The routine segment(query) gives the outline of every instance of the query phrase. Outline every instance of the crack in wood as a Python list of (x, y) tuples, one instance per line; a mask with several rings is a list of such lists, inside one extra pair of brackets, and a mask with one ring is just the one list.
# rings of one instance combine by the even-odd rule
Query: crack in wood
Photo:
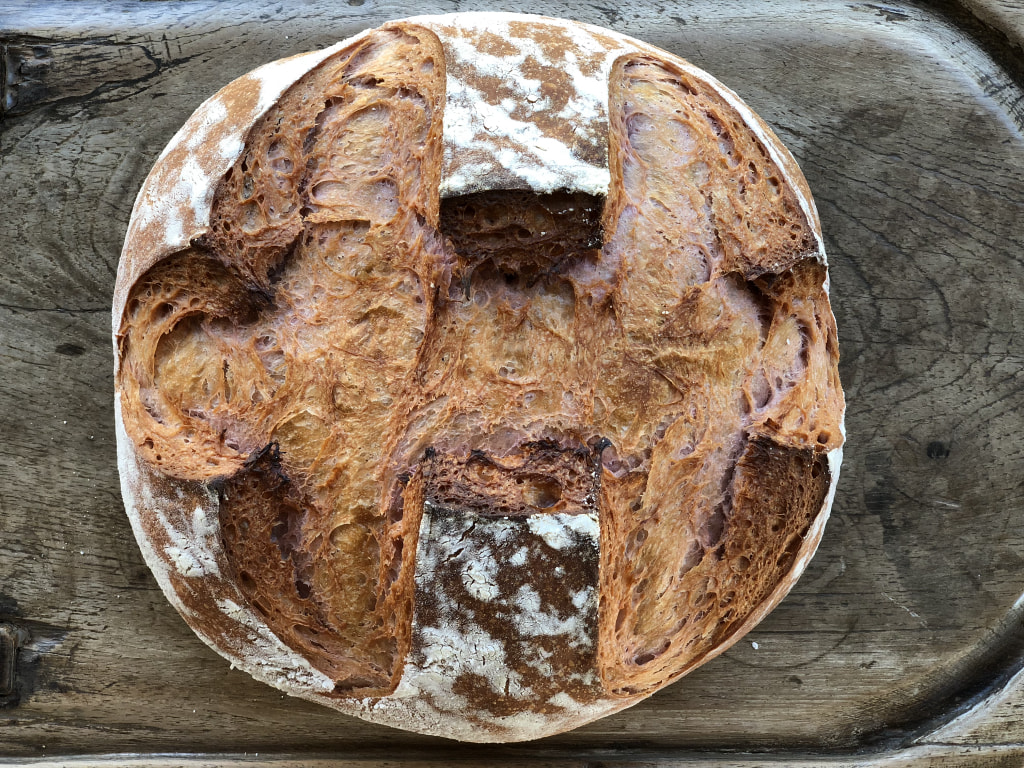
[(0, 303), (0, 309), (5, 309), (10, 311), (31, 312), (57, 313), (74, 315), (75, 314), (102, 313), (111, 313), (110, 307), (90, 307), (78, 308), (54, 307), (34, 307), (32, 306)]

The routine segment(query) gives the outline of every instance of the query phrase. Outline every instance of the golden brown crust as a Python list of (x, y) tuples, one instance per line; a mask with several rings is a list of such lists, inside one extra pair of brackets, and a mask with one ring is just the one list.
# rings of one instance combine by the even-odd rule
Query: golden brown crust
[[(825, 270), (814, 258), (812, 225), (802, 216), (793, 191), (779, 183), (782, 173), (759, 140), (721, 97), (677, 68), (645, 57), (620, 60), (611, 79), (612, 189), (605, 212), (606, 244), (601, 255), (620, 265), (612, 295), (617, 331), (604, 346), (615, 375), (604, 377), (598, 395), (619, 411), (618, 426), (606, 426), (614, 450), (603, 475), (601, 655), (602, 674), (608, 689), (630, 695), (654, 690), (700, 661), (761, 605), (768, 592), (786, 575), (786, 568), (749, 568), (751, 553), (729, 556), (747, 518), (777, 515), (781, 506), (743, 495), (750, 445), (768, 431), (779, 447), (813, 454), (807, 461), (824, 462), (824, 452), (839, 445), (842, 402), (835, 373), (837, 360), (833, 322), (823, 287)], [(784, 483), (793, 511), (779, 525), (801, 543), (808, 527), (806, 507), (820, 511), (828, 485), (828, 469), (800, 465), (796, 478), (816, 472), (815, 481)], [(766, 536), (762, 542), (768, 552), (785, 545)], [(659, 381), (638, 395), (638, 383)]]
[(438, 40), (429, 33), (387, 29), (328, 59), (286, 92), (249, 133), (244, 150), (215, 191), (208, 232), (194, 246), (156, 265), (134, 285), (121, 333), (123, 363), (119, 376), (125, 427), (144, 457), (169, 477), (187, 480), (223, 479), (219, 514), (227, 558), (246, 598), (277, 636), (334, 679), (339, 695), (382, 695), (396, 687), (408, 647), (412, 581), (402, 566), (410, 564), (419, 522), (415, 508), (405, 520), (398, 483), (386, 457), (394, 438), (385, 427), (415, 362), (429, 302), (419, 278), (436, 270), (440, 254), (427, 223), (437, 221), (437, 200), (426, 191), (438, 184), (444, 64)]
[[(682, 61), (619, 35), (565, 22), (469, 15), (390, 24), (285, 71), (282, 82), (252, 75), (223, 90), (159, 161), (133, 216), (115, 298), (120, 450), (132, 522), (164, 588), (204, 638), (265, 680), (373, 719), (472, 740), (528, 738), (571, 727), (636, 701), (728, 647), (786, 593), (816, 545), (835, 481), (844, 409), (819, 227), (805, 181), (773, 134), (732, 93)], [(584, 133), (551, 118), (550, 103), (588, 113)], [(159, 208), (160, 190), (179, 190), (174, 171), (193, 180), (190, 199)], [(536, 78), (548, 107), (512, 105)], [(494, 62), (517, 59), (521, 85), (507, 83)], [(607, 102), (596, 100), (574, 77), (608, 88)], [(491, 126), (500, 106), (509, 122)]]

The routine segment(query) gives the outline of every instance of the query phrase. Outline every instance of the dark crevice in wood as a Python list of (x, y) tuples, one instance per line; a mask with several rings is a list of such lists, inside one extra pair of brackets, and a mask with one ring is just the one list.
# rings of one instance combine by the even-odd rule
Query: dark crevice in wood
[[(913, 8), (933, 17), (954, 29), (989, 58), (992, 64), (1003, 72), (1019, 90), (1024, 90), (1024, 50), (1013, 43), (1004, 31), (985, 22), (959, 0), (929, 0), (925, 2), (918, 0), (906, 3), (907, 7)], [(1007, 113), (1014, 119), (1020, 129), (1024, 131), (1024, 115), (1013, 109), (1007, 109)]]
[(1024, 87), (1024, 51), (1019, 44), (1013, 42), (1005, 30), (981, 18), (969, 7), (958, 0), (936, 0), (934, 9), (946, 16), (958, 29), (964, 31), (993, 59), (1007, 64), (1016, 85)]
[(9, 108), (8, 103), (10, 97), (8, 92), (9, 84), (8, 67), (7, 63), (8, 55), (8, 46), (5, 42), (0, 42), (0, 133), (2, 133), (4, 122)]
[[(166, 75), (168, 70), (190, 61), (198, 55), (186, 56), (165, 61), (154, 55), (145, 44), (138, 42), (120, 42), (112, 36), (81, 39), (57, 39), (28, 35), (15, 35), (0, 40), (0, 70), (0, 133), (12, 118), (21, 117), (39, 109), (54, 111), (65, 107), (97, 103), (98, 97), (119, 89), (129, 89), (129, 93), (116, 97), (104, 99), (102, 103), (116, 103), (129, 98), (139, 91), (137, 86)], [(50, 57), (43, 65), (50, 65), (56, 48), (104, 46), (116, 49), (137, 48), (153, 67), (151, 71), (138, 77), (102, 82), (88, 92), (49, 100), (47, 83), (27, 78), (26, 85), (37, 85), (37, 92), (31, 95), (25, 104), (20, 104), (16, 94), (12, 89), (17, 70), (22, 64), (20, 58), (15, 64), (13, 50), (19, 47), (31, 47), (37, 58), (40, 51), (45, 51)], [(63, 50), (69, 62), (83, 59), (82, 55)]]
[(76, 308), (54, 307), (35, 307), (20, 305), (0, 303), (0, 309), (5, 309), (10, 311), (31, 312), (45, 312), (67, 314), (110, 313), (111, 309), (108, 307), (92, 307)]
[(862, 737), (861, 743), (882, 752), (904, 749), (914, 745), (1003, 689), (1024, 667), (1024, 629), (1017, 614), (1013, 613), (1003, 622), (1004, 628), (993, 630), (993, 637), (999, 639), (988, 647), (970, 653), (958, 674), (943, 673), (943, 680), (922, 704), (889, 723), (883, 728)]

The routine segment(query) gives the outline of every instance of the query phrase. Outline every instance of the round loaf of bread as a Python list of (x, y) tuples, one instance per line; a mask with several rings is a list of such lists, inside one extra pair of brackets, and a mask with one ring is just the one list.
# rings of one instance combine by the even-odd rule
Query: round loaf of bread
[(521, 741), (564, 731), (634, 704), (727, 649), (765, 616), (791, 588), (818, 545), (835, 489), (841, 456), (844, 406), (820, 226), (806, 182), (775, 134), (733, 93), (697, 67), (647, 44), (582, 23), (489, 12), (395, 20), (318, 52), (270, 63), (236, 80), (201, 105), (158, 158), (135, 203), (118, 273), (113, 308), (119, 465), (126, 508), (145, 559), (168, 598), (203, 641), (250, 674), (285, 691), (378, 723), (469, 741)]

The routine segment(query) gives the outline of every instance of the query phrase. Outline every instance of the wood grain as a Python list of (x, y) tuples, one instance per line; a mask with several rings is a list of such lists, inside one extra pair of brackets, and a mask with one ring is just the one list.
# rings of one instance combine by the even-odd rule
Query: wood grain
[[(651, 768), (702, 766), (709, 768), (773, 768), (780, 765), (789, 768), (960, 768), (1016, 768), (1024, 757), (1024, 749), (1018, 746), (980, 747), (929, 746), (909, 749), (897, 755), (851, 756), (804, 755), (799, 756), (735, 755), (717, 757), (686, 755), (665, 759), (649, 755), (615, 756), (607, 760), (541, 759), (520, 758), (500, 761), (504, 768)], [(56, 759), (38, 758), (29, 763), (33, 768), (106, 768), (115, 764), (119, 768), (214, 768), (255, 765), (277, 768), (432, 768), (442, 764), (436, 760), (416, 758), (401, 760), (370, 756), (363, 757), (310, 754), (272, 754), (250, 752), (236, 754), (153, 756), (124, 755), (112, 757), (69, 756)], [(473, 768), (480, 765), (479, 757), (462, 755), (447, 758), (443, 764), (457, 768)], [(0, 758), (0, 766), (14, 763)]]
[[(24, 632), (14, 692), (0, 698), (0, 754), (15, 759), (52, 755), (194, 751), (231, 754), (185, 761), (197, 765), (243, 762), (244, 752), (276, 753), (283, 765), (317, 764), (296, 754), (334, 752), (386, 766), (384, 757), (597, 763), (609, 757), (746, 766), (771, 760), (713, 757), (716, 750), (767, 750), (790, 764), (873, 765), (898, 758), (909, 765), (1019, 765), (1024, 695), (1020, 681), (995, 694), (1019, 670), (1024, 650), (1020, 600), (1024, 579), (1024, 290), (1024, 145), (1021, 86), (955, 20), (913, 5), (824, 2), (699, 3), (602, 8), (598, 2), (535, 2), (516, 7), (611, 26), (682, 55), (726, 82), (772, 124), (803, 167), (819, 205), (830, 258), (847, 398), (849, 442), (837, 502), (819, 553), (790, 597), (745, 642), (645, 703), (580, 730), (528, 745), (470, 749), (349, 719), (254, 682), (202, 645), (164, 599), (139, 555), (120, 504), (113, 440), (109, 304), (116, 265), (133, 198), (154, 159), (190, 111), (225, 82), (269, 60), (323, 46), (392, 17), (486, 7), (468, 2), (315, 2), (303, 4), (182, 2), (6, 3), (0, 14), (4, 90), (0, 123), (0, 341), (0, 580), (0, 622)], [(825, 752), (866, 750), (877, 756), (824, 758)]]
[(992, 28), (996, 32), (1005, 37), (1008, 43), (1020, 51), (1024, 51), (1024, 5), (1018, 0), (963, 0), (962, 5), (974, 15), (978, 20)]

